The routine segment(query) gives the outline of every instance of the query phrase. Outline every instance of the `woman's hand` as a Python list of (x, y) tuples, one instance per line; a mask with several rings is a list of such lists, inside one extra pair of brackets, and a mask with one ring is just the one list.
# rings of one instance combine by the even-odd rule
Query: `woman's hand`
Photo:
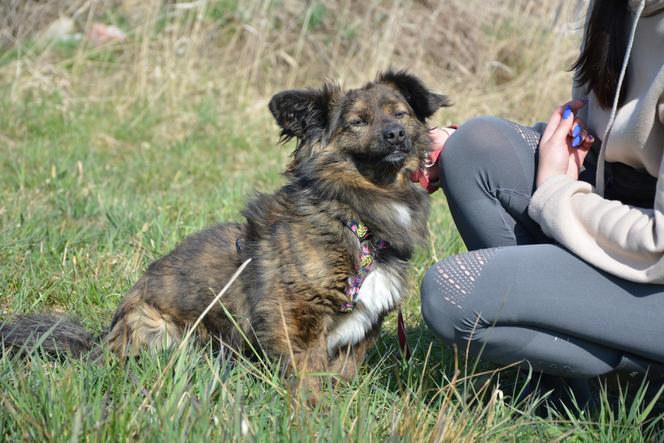
[(586, 155), (594, 142), (594, 137), (587, 132), (582, 121), (574, 118), (574, 114), (586, 104), (582, 101), (578, 100), (568, 103), (556, 109), (550, 118), (539, 144), (539, 160), (536, 181), (537, 188), (550, 177), (556, 175), (566, 175), (574, 180), (578, 180), (579, 173)]
[(419, 182), (422, 187), (430, 193), (435, 192), (440, 186), (440, 156), (448, 137), (455, 131), (455, 127), (435, 128), (430, 130), (429, 135), (431, 142), (423, 166), (419, 169), (413, 172), (411, 179), (414, 182)]
[[(454, 131), (456, 129), (450, 128), (434, 128), (429, 131), (429, 135), (431, 140), (430, 152), (427, 156), (427, 161), (423, 170), (423, 172), (428, 178), (429, 183), (438, 187), (440, 178), (439, 175), (440, 167), (438, 161), (439, 156), (431, 155), (437, 151), (441, 151), (444, 147), (445, 142)], [(430, 159), (435, 156), (435, 161)]]

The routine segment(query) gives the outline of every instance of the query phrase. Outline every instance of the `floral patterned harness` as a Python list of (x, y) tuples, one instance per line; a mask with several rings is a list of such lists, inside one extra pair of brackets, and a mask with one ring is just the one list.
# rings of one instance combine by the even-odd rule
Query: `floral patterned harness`
[(342, 304), (339, 311), (342, 313), (348, 313), (352, 312), (357, 301), (362, 286), (370, 272), (375, 269), (376, 251), (388, 248), (390, 243), (382, 240), (374, 240), (367, 226), (360, 222), (352, 221), (343, 223), (358, 239), (360, 243), (360, 250), (359, 265), (355, 275), (348, 278), (348, 284), (345, 290), (345, 294), (349, 299)]

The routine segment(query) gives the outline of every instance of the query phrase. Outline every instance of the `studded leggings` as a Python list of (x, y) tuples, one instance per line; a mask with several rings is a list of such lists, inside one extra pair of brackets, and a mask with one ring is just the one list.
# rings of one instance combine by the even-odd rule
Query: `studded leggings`
[[(516, 363), (547, 374), (580, 378), (591, 377), (619, 370), (642, 372), (651, 367), (659, 373), (664, 365), (664, 286), (629, 282), (608, 274), (590, 265), (544, 236), (539, 227), (526, 213), (534, 187), (538, 143), (543, 126), (525, 127), (493, 117), (480, 117), (465, 123), (447, 141), (441, 164), (444, 190), (454, 221), (470, 252), (443, 259), (425, 274), (421, 289), (423, 316), (430, 328), (445, 341), (489, 361), (505, 365)], [(595, 172), (589, 167), (580, 178), (590, 182)]]

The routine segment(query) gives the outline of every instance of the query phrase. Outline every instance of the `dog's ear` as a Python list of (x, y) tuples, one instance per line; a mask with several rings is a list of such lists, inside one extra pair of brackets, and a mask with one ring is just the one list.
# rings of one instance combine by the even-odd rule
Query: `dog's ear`
[(431, 92), (422, 82), (419, 78), (404, 71), (389, 71), (379, 74), (377, 81), (392, 84), (404, 97), (415, 113), (417, 118), (423, 122), (429, 117), (433, 115), (439, 108), (452, 105), (447, 96), (442, 95)]
[(277, 123), (281, 128), (281, 137), (285, 141), (293, 137), (306, 141), (319, 140), (328, 124), (331, 106), (339, 94), (339, 86), (329, 83), (318, 89), (296, 90), (289, 90), (281, 92), (272, 97), (269, 104), (269, 108)]

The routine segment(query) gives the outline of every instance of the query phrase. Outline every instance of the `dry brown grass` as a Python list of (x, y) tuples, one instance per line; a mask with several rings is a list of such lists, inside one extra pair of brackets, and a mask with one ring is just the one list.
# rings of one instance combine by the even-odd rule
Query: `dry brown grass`
[[(185, 3), (162, 0), (61, 0), (46, 2), (9, 0), (2, 8), (4, 44), (21, 50), (21, 55), (0, 68), (0, 81), (11, 84), (12, 100), (57, 91), (65, 97), (64, 104), (109, 101), (121, 112), (138, 101), (156, 105), (186, 126), (188, 105), (200, 99), (214, 97), (223, 109), (245, 109), (252, 115), (260, 112), (272, 93), (284, 88), (315, 85), (330, 78), (352, 87), (373, 78), (376, 72), (390, 67), (408, 68), (436, 89), (451, 95), (457, 106), (440, 119), (459, 121), (478, 114), (496, 114), (526, 122), (545, 117), (552, 106), (567, 98), (571, 75), (565, 71), (576, 51), (576, 37), (569, 34), (579, 24), (574, 18), (581, 13), (569, 2), (452, 0), (444, 2), (421, 0), (355, 2), (348, 0), (297, 1), (293, 0), (194, 1)], [(47, 47), (32, 44), (53, 19), (64, 14), (74, 17), (77, 29), (84, 34), (94, 20), (119, 21), (129, 34), (127, 41), (96, 48), (84, 42), (64, 58), (54, 42)]]

